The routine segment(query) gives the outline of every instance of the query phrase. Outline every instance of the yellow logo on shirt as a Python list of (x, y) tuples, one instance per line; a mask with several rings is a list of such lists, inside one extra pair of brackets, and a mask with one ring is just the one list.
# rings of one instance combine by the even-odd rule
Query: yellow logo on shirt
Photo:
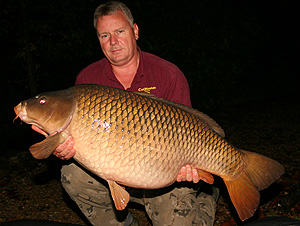
[(142, 88), (139, 88), (138, 91), (141, 92), (145, 92), (150, 94), (151, 90), (153, 90), (157, 88), (155, 87), (146, 87)]

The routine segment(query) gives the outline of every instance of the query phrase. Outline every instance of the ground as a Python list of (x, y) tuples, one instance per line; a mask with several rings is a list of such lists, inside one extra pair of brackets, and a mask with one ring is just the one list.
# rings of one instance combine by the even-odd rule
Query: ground
[[(300, 183), (299, 179), (300, 169), (300, 138), (299, 134), (300, 124), (300, 108), (299, 101), (295, 98), (282, 98), (284, 99), (255, 102), (233, 107), (210, 114), (222, 127), (225, 131), (227, 139), (234, 145), (246, 150), (266, 155), (280, 162), (285, 168), (285, 174), (275, 183), (261, 193), (261, 201), (258, 211), (248, 222), (267, 216), (286, 216), (291, 218), (300, 219)], [(64, 162), (54, 157), (42, 161), (33, 159), (27, 150), (21, 151), (12, 150), (0, 159), (0, 222), (22, 219), (36, 219), (78, 224), (89, 225), (84, 217), (63, 190), (60, 183), (60, 167)], [(216, 177), (216, 186), (220, 188), (220, 197), (218, 201), (215, 226), (244, 225), (239, 220), (222, 181)], [(139, 220), (141, 226), (151, 226), (142, 206), (129, 205), (130, 210)]]

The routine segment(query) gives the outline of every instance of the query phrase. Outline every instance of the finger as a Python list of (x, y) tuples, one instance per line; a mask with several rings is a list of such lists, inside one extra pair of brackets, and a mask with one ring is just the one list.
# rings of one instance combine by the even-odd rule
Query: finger
[(66, 149), (66, 150), (70, 150), (71, 151), (74, 147), (74, 142), (72, 137), (69, 137), (68, 141), (68, 145)]
[(186, 180), (190, 182), (193, 180), (192, 174), (192, 170), (190, 165), (186, 165)]
[[(74, 143), (72, 144), (69, 143), (73, 142), (73, 139), (70, 135), (63, 143), (57, 146), (56, 150), (57, 152), (63, 154), (61, 155), (65, 155), (67, 154), (63, 152), (70, 150), (69, 151), (73, 148), (74, 145)], [(73, 145), (73, 146), (70, 147), (70, 145)]]
[(181, 176), (180, 172), (177, 176), (176, 180), (177, 182), (181, 182)]
[(68, 142), (68, 138), (65, 142), (57, 146), (55, 153), (56, 154), (57, 154), (61, 155), (63, 151), (67, 148), (69, 140)]
[(63, 151), (64, 156), (63, 156), (65, 160), (68, 160), (74, 156), (76, 152), (74, 148), (74, 142), (75, 141), (71, 140), (68, 145), (68, 146), (64, 152)]
[(71, 136), (70, 138), (68, 138), (67, 142), (63, 143), (67, 146), (64, 146), (59, 148), (63, 148), (59, 153), (60, 156), (66, 158), (66, 156), (68, 156), (72, 150), (74, 146), (74, 142), (71, 140)]
[(198, 174), (197, 170), (193, 168), (192, 172), (193, 176), (192, 175), (193, 179), (193, 183), (198, 183), (200, 180), (199, 174)]
[(186, 168), (184, 165), (181, 169), (181, 173), (180, 171), (181, 177), (181, 181), (186, 181)]
[(183, 177), (182, 171), (185, 169), (181, 168), (180, 172), (178, 173), (176, 181), (179, 182), (183, 181), (182, 180), (182, 175)]
[(64, 143), (61, 144), (57, 146), (57, 147), (54, 153), (53, 154), (59, 158), (63, 160), (65, 160), (65, 157), (68, 156), (69, 152), (73, 149), (74, 145), (73, 137), (69, 136)]
[(72, 158), (72, 156), (73, 158), (76, 152), (75, 149), (72, 149), (65, 157), (64, 155), (64, 160), (68, 160)]
[(65, 160), (63, 155), (61, 153), (63, 152), (59, 152), (55, 151), (53, 154), (57, 157), (63, 160)]

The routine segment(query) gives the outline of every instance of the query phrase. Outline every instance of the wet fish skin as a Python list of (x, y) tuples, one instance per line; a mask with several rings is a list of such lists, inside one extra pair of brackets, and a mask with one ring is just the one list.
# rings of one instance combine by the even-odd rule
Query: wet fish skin
[[(125, 208), (129, 199), (129, 195), (119, 184), (137, 188), (154, 189), (164, 187), (173, 183), (182, 166), (188, 164), (197, 169), (200, 177), (208, 183), (213, 183), (212, 173), (222, 177), (227, 187), (231, 198), (241, 219), (244, 220), (252, 216), (259, 204), (259, 190), (264, 189), (280, 177), (284, 170), (280, 164), (268, 157), (234, 148), (224, 137), (224, 133), (217, 123), (204, 114), (188, 107), (165, 100), (146, 94), (139, 94), (115, 88), (97, 85), (79, 85), (62, 91), (38, 95), (39, 99), (45, 96), (48, 102), (41, 105), (36, 99), (21, 103), (14, 108), (18, 117), (31, 125), (30, 118), (35, 115), (34, 123), (49, 134), (57, 133), (30, 148), (32, 154), (37, 158), (44, 158), (49, 156), (59, 143), (63, 142), (68, 134), (74, 137), (76, 153), (74, 157), (78, 162), (97, 175), (108, 181), (117, 210)], [(53, 102), (59, 107), (62, 102), (61, 97), (66, 105), (64, 111), (53, 110), (49, 119), (49, 108), (46, 104), (53, 106)], [(30, 108), (25, 103), (34, 102)], [(27, 116), (22, 119), (22, 114)]]
[[(89, 88), (84, 91), (80, 90), (75, 99), (78, 100), (77, 117), (75, 117), (70, 129), (75, 142), (75, 149), (82, 150), (92, 144), (97, 146), (89, 149), (89, 154), (80, 155), (81, 151), (75, 157), (80, 162), (94, 161), (97, 166), (89, 167), (94, 171), (99, 168), (96, 173), (103, 178), (116, 181), (115, 175), (122, 184), (142, 188), (159, 188), (173, 183), (181, 167), (186, 164), (190, 164), (194, 166), (196, 161), (198, 167), (204, 169), (210, 167), (212, 172), (224, 175), (238, 173), (237, 169), (242, 167), (242, 161), (235, 161), (236, 158), (242, 158), (242, 154), (237, 151), (225, 153), (228, 146), (226, 141), (219, 136), (203, 123), (199, 124), (197, 117), (158, 101), (154, 98), (146, 98), (140, 95), (113, 88), (105, 89), (91, 93)], [(218, 158), (211, 158), (210, 152), (215, 146), (214, 142), (226, 148), (219, 149), (226, 158), (220, 162)], [(207, 143), (201, 141), (200, 137), (211, 138)], [(227, 168), (220, 165), (227, 160)], [(198, 148), (199, 152), (192, 152)], [(94, 128), (89, 131), (85, 128)], [(98, 150), (102, 150), (100, 155)], [(102, 120), (94, 120), (99, 118)]]

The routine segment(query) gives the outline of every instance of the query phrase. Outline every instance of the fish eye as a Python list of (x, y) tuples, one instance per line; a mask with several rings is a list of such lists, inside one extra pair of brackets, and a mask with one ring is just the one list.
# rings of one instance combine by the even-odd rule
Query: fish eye
[(45, 104), (47, 99), (46, 97), (41, 97), (39, 100), (40, 105), (41, 104)]

